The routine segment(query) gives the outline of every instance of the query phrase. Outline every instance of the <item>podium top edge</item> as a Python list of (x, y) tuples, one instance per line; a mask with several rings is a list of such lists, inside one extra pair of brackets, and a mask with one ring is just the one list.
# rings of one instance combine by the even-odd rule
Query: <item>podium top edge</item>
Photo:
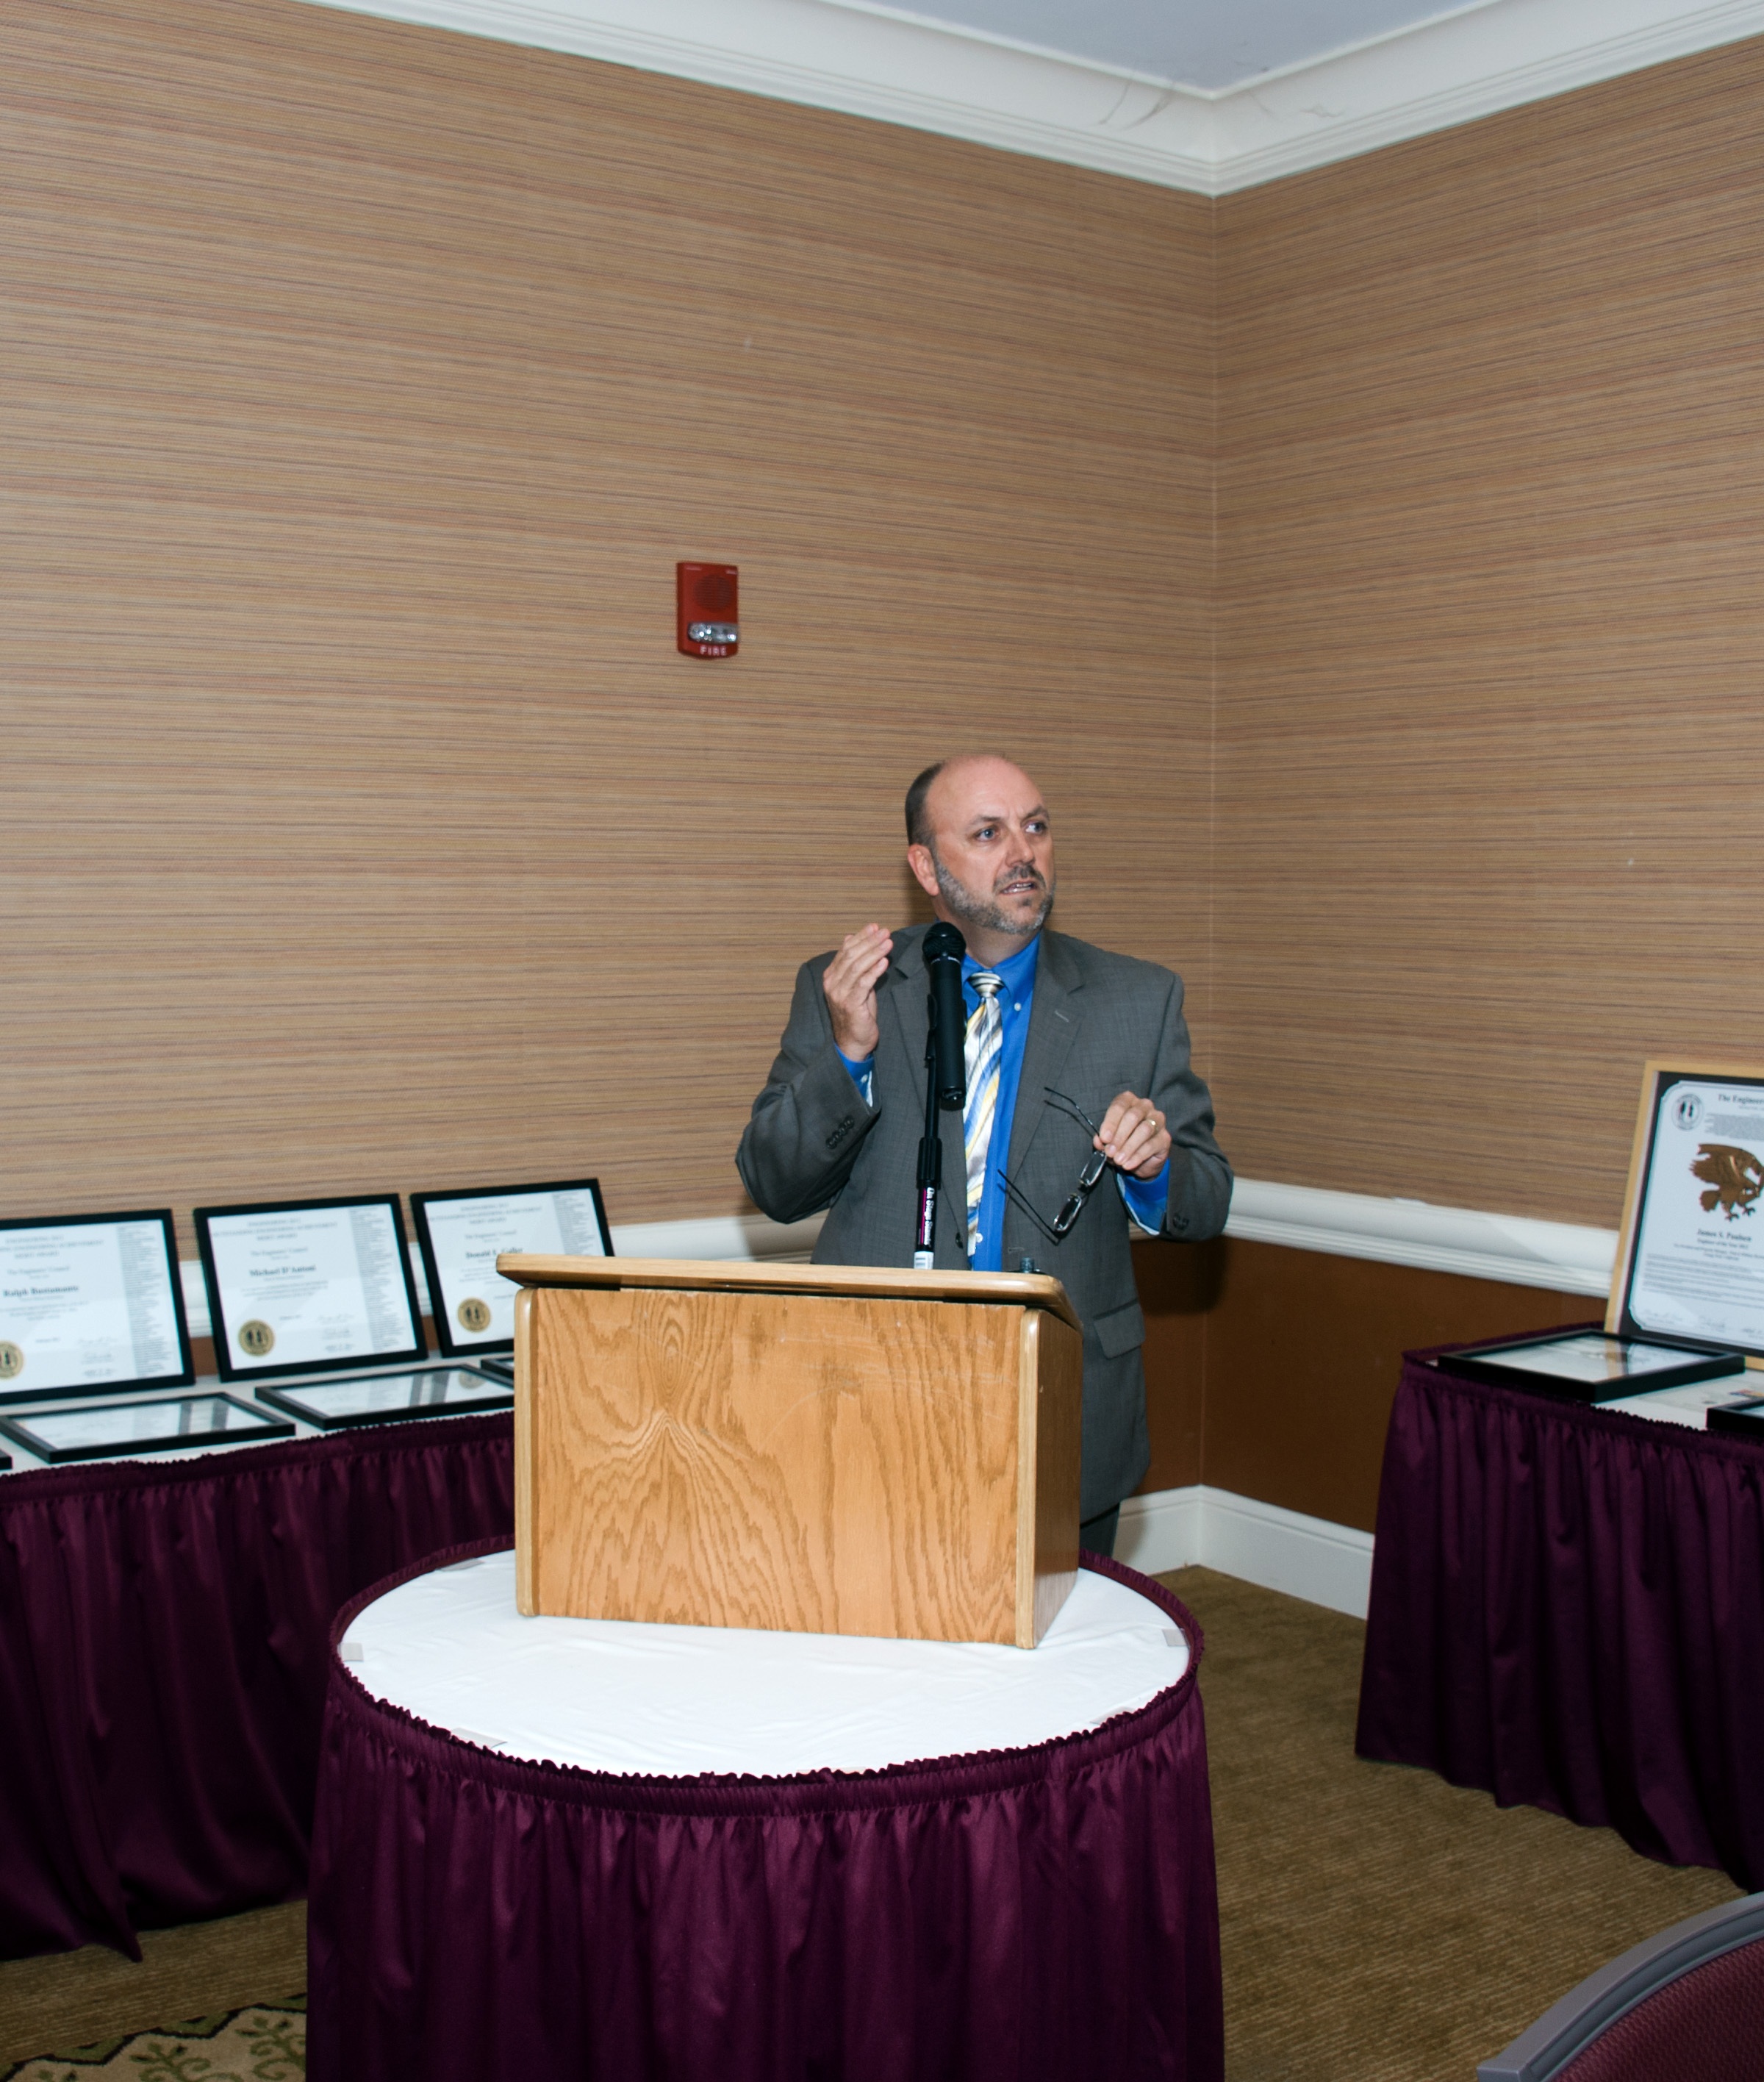
[(505, 1253), (496, 1259), (498, 1272), (517, 1283), (535, 1286), (671, 1288), (688, 1291), (792, 1292), (806, 1294), (928, 1300), (1037, 1307), (1058, 1315), (1076, 1330), (1082, 1327), (1061, 1282), (1050, 1275), (900, 1268), (777, 1263), (739, 1260), (693, 1260)]

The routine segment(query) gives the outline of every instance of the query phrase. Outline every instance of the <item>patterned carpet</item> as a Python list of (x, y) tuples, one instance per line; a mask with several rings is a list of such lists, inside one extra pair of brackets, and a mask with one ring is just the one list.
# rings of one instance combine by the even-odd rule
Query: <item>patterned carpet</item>
[(1450, 1786), (1430, 1773), (1358, 1760), (1352, 1746), (1364, 1629), (1359, 1621), (1198, 1568), (1161, 1578), (1194, 1610), (1207, 1635), (1202, 1673), (1219, 1881), (1228, 2082), (1471, 2082), (1476, 2069), (1585, 1976), (1646, 1936), (1737, 1894), (1724, 1874), (1652, 1864), (1604, 1829), (1584, 1828), (1532, 1808), (1497, 1809), (1488, 1795)]
[(196, 2019), (106, 2043), (35, 2058), (0, 2072), (0, 2082), (296, 2082), (305, 2075), (305, 2018), (303, 1999), (282, 2004), (259, 2004), (216, 2017)]

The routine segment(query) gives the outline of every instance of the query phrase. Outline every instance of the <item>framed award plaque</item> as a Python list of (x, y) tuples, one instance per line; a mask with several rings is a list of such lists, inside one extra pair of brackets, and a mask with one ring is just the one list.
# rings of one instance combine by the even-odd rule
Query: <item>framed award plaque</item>
[(255, 1391), (257, 1400), (322, 1431), (420, 1418), (507, 1410), (513, 1405), (512, 1385), (490, 1379), (474, 1367), (428, 1367), (408, 1371), (261, 1387)]
[(208, 1292), (217, 1368), (222, 1380), (234, 1381), (423, 1360), (427, 1351), (397, 1195), (196, 1209), (193, 1217)]
[(282, 1439), (294, 1435), (293, 1423), (224, 1394), (213, 1393), (107, 1404), (88, 1408), (33, 1411), (0, 1418), (0, 1431), (49, 1465)]
[(430, 1292), (432, 1315), (442, 1351), (451, 1357), (512, 1351), (515, 1299), (520, 1288), (496, 1272), (496, 1258), (505, 1251), (611, 1257), (612, 1240), (597, 1180), (588, 1178), (570, 1182), (412, 1195), (410, 1202)]
[(1442, 1353), (1437, 1362), (1441, 1369), (1464, 1377), (1564, 1396), (1580, 1401), (1598, 1402), (1735, 1376), (1743, 1372), (1744, 1357), (1739, 1351), (1718, 1352), (1681, 1344), (1619, 1337), (1593, 1329), (1584, 1329)]
[(1664, 1341), (1708, 1350), (1738, 1350), (1753, 1366), (1764, 1364), (1764, 1069), (1699, 1068), (1651, 1060), (1645, 1067), (1606, 1325), (1612, 1335)]
[(195, 1379), (171, 1213), (156, 1211), (0, 1221), (0, 1404), (192, 1384)]

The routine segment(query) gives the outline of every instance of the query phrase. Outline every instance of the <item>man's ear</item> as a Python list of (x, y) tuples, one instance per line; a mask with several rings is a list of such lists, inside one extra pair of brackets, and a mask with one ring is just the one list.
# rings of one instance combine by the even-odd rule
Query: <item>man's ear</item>
[(929, 896), (936, 898), (939, 891), (935, 862), (928, 847), (915, 843), (907, 848), (906, 858), (910, 870), (922, 889)]

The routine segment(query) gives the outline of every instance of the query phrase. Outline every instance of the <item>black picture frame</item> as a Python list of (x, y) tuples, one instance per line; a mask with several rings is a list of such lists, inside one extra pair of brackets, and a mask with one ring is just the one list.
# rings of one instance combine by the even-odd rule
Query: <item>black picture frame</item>
[[(407, 1235), (398, 1194), (341, 1195), (196, 1208), (192, 1215), (208, 1294), (217, 1372), (223, 1383), (248, 1383), (295, 1376), (359, 1371), (367, 1367), (389, 1368), (419, 1363), (430, 1357), (423, 1332), (421, 1313), (410, 1262)], [(233, 1357), (214, 1258), (209, 1225), (217, 1219), (297, 1213), (356, 1207), (389, 1208), (398, 1245), (398, 1259), (413, 1343), (400, 1349), (255, 1366), (240, 1364)]]
[[(147, 1453), (202, 1447), (204, 1434), (175, 1431), (112, 1444), (58, 1447), (31, 1429), (31, 1417), (52, 1418), (83, 1413), (57, 1410), (0, 1415), (0, 1431), (48, 1465), (58, 1465), (100, 1459), (125, 1459)], [(293, 1437), (296, 1428), (292, 1422), (259, 1410), (235, 1397), (213, 1390), (194, 1397), (167, 1397), (145, 1401), (106, 1403), (100, 1406), (103, 1414), (120, 1414), (141, 1408), (175, 1411), (195, 1403), (220, 1402), (242, 1412), (254, 1420), (250, 1428), (208, 1435), (208, 1444), (253, 1444)]]
[[(410, 1405), (385, 1410), (339, 1413), (325, 1410), (302, 1394), (299, 1385), (259, 1386), (253, 1391), (257, 1400), (323, 1432), (388, 1423), (497, 1412), (512, 1409), (513, 1388), (466, 1363), (452, 1363), (441, 1367), (432, 1364), (408, 1369), (403, 1378), (422, 1374), (472, 1374), (483, 1383), (483, 1393), (444, 1405)], [(402, 1377), (395, 1368), (388, 1373), (340, 1376), (312, 1384), (314, 1389), (344, 1388), (355, 1380), (373, 1385)]]
[(428, 1222), (427, 1210), (432, 1204), (467, 1200), (545, 1197), (562, 1193), (588, 1192), (592, 1197), (605, 1256), (614, 1256), (609, 1226), (598, 1178), (590, 1178), (564, 1181), (457, 1189), (409, 1195), (412, 1218), (429, 1291), (431, 1317), (440, 1351), (445, 1355), (465, 1360), (513, 1351), (513, 1337), (469, 1340), (458, 1338), (445, 1298)]
[(1705, 1429), (1729, 1436), (1748, 1438), (1764, 1446), (1764, 1376), (1761, 1376), (1761, 1393), (1759, 1399), (1749, 1406), (1741, 1407), (1711, 1408), (1706, 1413)]
[(193, 1385), (196, 1379), (173, 1213), (166, 1208), (0, 1220), (0, 1232), (153, 1222), (161, 1229), (168, 1269), (179, 1363), (178, 1372), (100, 1383), (79, 1383), (50, 1388), (0, 1384), (0, 1406), (132, 1393)]
[[(1554, 1332), (1502, 1339), (1438, 1355), (1436, 1363), (1442, 1372), (1487, 1384), (1531, 1391), (1586, 1403), (1599, 1402), (1723, 1377), (1744, 1372), (1744, 1355), (1736, 1350), (1723, 1350), (1645, 1337), (1619, 1337), (1590, 1325)], [(1570, 1371), (1554, 1375), (1545, 1368), (1514, 1363), (1517, 1354), (1547, 1354), (1549, 1348), (1589, 1339), (1621, 1347), (1641, 1347), (1682, 1355), (1677, 1363), (1666, 1363), (1628, 1379), (1588, 1380)]]

